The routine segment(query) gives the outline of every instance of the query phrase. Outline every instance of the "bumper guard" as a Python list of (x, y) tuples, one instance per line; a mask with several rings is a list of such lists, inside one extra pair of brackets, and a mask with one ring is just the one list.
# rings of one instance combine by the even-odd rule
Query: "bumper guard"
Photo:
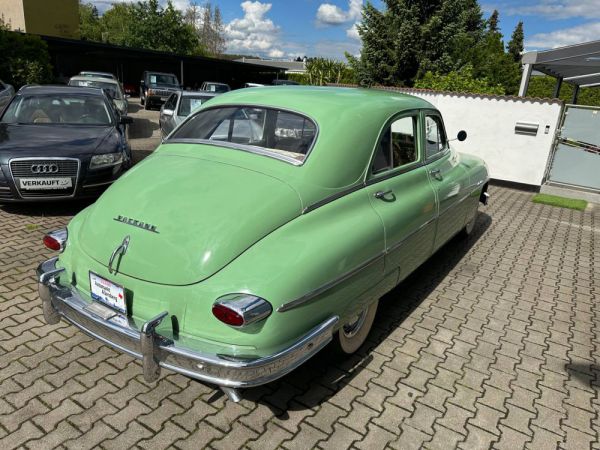
[(74, 287), (60, 284), (58, 280), (64, 269), (56, 267), (57, 258), (53, 258), (40, 264), (37, 270), (39, 295), (42, 301), (43, 313), (47, 324), (56, 324), (63, 318), (87, 334), (117, 349), (142, 360), (144, 377), (146, 381), (152, 382), (158, 379), (161, 367), (219, 386), (232, 398), (231, 393), (235, 393), (235, 388), (253, 387), (273, 381), (285, 375), (306, 361), (331, 341), (334, 328), (340, 318), (336, 316), (331, 317), (314, 328), (287, 347), (274, 354), (254, 359), (237, 359), (201, 351), (202, 344), (190, 345), (195, 342), (187, 338), (185, 347), (178, 341), (160, 335), (155, 331), (163, 319), (168, 316), (168, 312), (162, 312), (142, 325), (141, 330), (137, 329), (127, 317), (99, 303), (82, 297)]

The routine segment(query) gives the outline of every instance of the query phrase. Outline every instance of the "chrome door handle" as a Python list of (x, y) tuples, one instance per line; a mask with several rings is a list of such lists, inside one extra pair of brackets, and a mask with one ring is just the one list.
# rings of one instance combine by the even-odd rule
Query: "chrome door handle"
[(382, 199), (386, 197), (387, 195), (392, 194), (392, 190), (389, 190), (385, 191), (377, 191), (374, 195), (374, 197), (378, 199)]
[(442, 174), (440, 169), (434, 169), (430, 171), (430, 174), (436, 179), (441, 181), (443, 178)]

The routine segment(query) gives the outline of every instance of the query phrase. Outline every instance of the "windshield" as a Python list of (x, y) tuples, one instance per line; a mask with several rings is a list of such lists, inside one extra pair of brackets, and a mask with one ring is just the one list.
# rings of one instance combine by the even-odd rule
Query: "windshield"
[(113, 99), (120, 100), (122, 99), (121, 91), (116, 83), (108, 82), (97, 81), (85, 80), (70, 80), (69, 82), (69, 86), (91, 87), (100, 88), (105, 90)]
[(111, 117), (103, 97), (88, 95), (68, 95), (63, 92), (59, 94), (37, 95), (18, 95), (10, 104), (0, 120), (1, 123), (35, 124), (72, 124), (111, 125)]
[(212, 108), (199, 112), (173, 133), (169, 140), (185, 139), (200, 140), (205, 140), (249, 146), (250, 151), (257, 147), (269, 154), (282, 156), (286, 159), (298, 162), (303, 162), (316, 136), (316, 125), (309, 119), (296, 113), (267, 108), (239, 106), (241, 107), (224, 107)]
[(158, 85), (159, 84), (171, 85), (178, 86), (178, 82), (177, 78), (173, 75), (163, 74), (150, 74), (149, 77), (149, 83), (152, 84)]
[(194, 97), (182, 96), (179, 108), (178, 115), (184, 117), (188, 116), (191, 112), (212, 98), (211, 96), (202, 96)]

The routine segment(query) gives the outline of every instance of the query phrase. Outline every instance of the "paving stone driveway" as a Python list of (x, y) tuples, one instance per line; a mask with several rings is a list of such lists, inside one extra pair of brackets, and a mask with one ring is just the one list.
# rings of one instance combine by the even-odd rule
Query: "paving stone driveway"
[(154, 386), (143, 382), (140, 363), (95, 341), (65, 323), (50, 327), (43, 322), (33, 272), (38, 262), (51, 255), (41, 247), (42, 231), (63, 226), (83, 205), (0, 207), (0, 448), (71, 448), (206, 448), (357, 448), (361, 449), (396, 448), (540, 448), (599, 449), (600, 331), (598, 301), (600, 297), (600, 209), (578, 212), (529, 203), (531, 194), (505, 188), (491, 188), (491, 206), (482, 209), (473, 238), (451, 241), (417, 272), (382, 301), (369, 341), (355, 358), (340, 361), (323, 352), (290, 375), (270, 385), (245, 391), (242, 403), (234, 404), (212, 388), (166, 370)]

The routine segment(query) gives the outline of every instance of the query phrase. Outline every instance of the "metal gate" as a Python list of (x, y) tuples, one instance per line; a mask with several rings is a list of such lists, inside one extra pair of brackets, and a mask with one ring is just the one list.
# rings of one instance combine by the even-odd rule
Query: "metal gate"
[(561, 125), (548, 177), (549, 183), (573, 186), (591, 190), (600, 191), (600, 108), (580, 105), (567, 105), (561, 121)]

